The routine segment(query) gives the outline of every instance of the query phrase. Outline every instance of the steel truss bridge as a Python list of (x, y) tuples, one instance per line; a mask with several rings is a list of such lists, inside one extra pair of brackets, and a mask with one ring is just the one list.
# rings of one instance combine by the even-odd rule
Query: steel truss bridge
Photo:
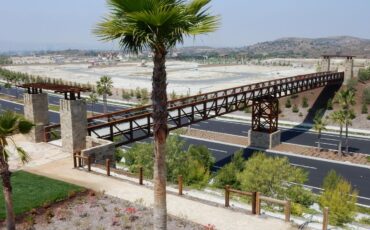
[[(285, 78), (241, 86), (207, 93), (174, 100), (168, 102), (168, 117), (167, 121), (169, 130), (173, 130), (216, 117), (249, 107), (252, 107), (252, 130), (257, 131), (271, 133), (277, 131), (278, 126), (279, 103), (278, 99), (284, 97), (306, 91), (330, 85), (341, 85), (344, 80), (344, 72), (322, 72)], [(88, 118), (88, 134), (95, 137), (115, 141), (116, 145), (119, 146), (145, 139), (153, 135), (152, 128), (153, 124), (152, 113), (152, 105), (144, 106), (95, 116)], [(57, 124), (51, 126), (45, 127), (46, 132), (61, 126)]]

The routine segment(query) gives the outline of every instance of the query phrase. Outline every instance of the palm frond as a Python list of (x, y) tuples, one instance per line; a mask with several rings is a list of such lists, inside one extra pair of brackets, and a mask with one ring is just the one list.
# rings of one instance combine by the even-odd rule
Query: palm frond
[(22, 163), (24, 164), (28, 162), (29, 162), (30, 158), (26, 151), (23, 148), (16, 146), (16, 149)]

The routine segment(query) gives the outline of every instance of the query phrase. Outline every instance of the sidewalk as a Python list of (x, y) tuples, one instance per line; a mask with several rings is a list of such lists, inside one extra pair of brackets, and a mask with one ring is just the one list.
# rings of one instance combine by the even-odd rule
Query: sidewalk
[[(242, 230), (251, 229), (255, 230), (272, 229), (295, 229), (290, 223), (286, 223), (281, 220), (271, 218), (254, 216), (229, 210), (225, 208), (217, 207), (194, 201), (175, 195), (167, 194), (167, 208), (169, 214), (195, 222), (204, 225), (211, 224), (215, 225), (217, 230)], [(27, 167), (23, 170), (33, 173), (75, 184), (98, 191), (105, 191), (106, 194), (134, 202), (141, 199), (146, 206), (153, 206), (153, 191), (152, 189), (109, 177), (94, 174), (78, 170), (72, 168), (72, 158), (68, 157), (63, 159), (58, 160), (36, 167)]]

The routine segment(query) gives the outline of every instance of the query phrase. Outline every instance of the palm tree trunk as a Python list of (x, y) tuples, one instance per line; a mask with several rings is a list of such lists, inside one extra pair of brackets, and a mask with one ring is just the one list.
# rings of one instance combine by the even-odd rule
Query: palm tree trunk
[(338, 150), (339, 156), (342, 156), (342, 139), (343, 127), (344, 126), (340, 125), (340, 138)]
[(348, 139), (348, 120), (346, 123), (346, 141), (345, 139), (346, 147), (346, 153), (349, 154), (349, 150)]
[(318, 152), (322, 151), (321, 150), (321, 146), (320, 144), (321, 138), (321, 131), (319, 131), (318, 136)]
[(6, 211), (6, 218), (7, 230), (15, 230), (15, 215), (13, 209), (12, 193), (11, 178), (11, 172), (9, 171), (9, 167), (5, 160), (1, 157), (0, 162), (0, 172), (2, 180), (4, 198)]
[(168, 134), (167, 119), (168, 114), (167, 109), (167, 93), (166, 70), (165, 64), (166, 58), (166, 51), (164, 47), (160, 47), (155, 50), (153, 59), (154, 65), (152, 83), (152, 92), (153, 114), (153, 127), (155, 147), (154, 152), (155, 155), (154, 164), (154, 229), (158, 229), (163, 230), (167, 229), (167, 220), (166, 197), (166, 175), (165, 152), (166, 139)]
[(91, 108), (92, 116), (94, 116), (94, 103), (91, 103)]
[(103, 110), (106, 115), (107, 112), (107, 94), (103, 94)]

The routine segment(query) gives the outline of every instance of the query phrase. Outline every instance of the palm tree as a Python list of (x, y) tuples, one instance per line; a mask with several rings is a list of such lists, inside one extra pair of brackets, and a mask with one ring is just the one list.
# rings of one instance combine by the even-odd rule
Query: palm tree
[(113, 82), (110, 76), (102, 76), (99, 81), (96, 82), (97, 86), (97, 92), (98, 94), (103, 96), (104, 110), (103, 108), (104, 113), (107, 113), (107, 98), (108, 94), (110, 97), (112, 94)]
[(355, 92), (354, 94), (353, 90), (347, 89), (346, 90), (342, 90), (339, 92), (337, 94), (335, 98), (335, 99), (340, 105), (342, 109), (345, 116), (345, 124), (346, 130), (345, 128), (346, 136), (346, 141), (345, 139), (346, 147), (346, 153), (350, 153), (347, 151), (349, 150), (348, 141), (348, 126), (351, 125), (351, 121), (355, 118), (355, 114), (354, 112), (351, 108), (351, 106), (355, 105), (356, 101), (355, 100)]
[(93, 93), (90, 93), (88, 99), (87, 97), (87, 102), (91, 104), (91, 108), (92, 116), (94, 115), (94, 106), (98, 101), (98, 97), (96, 93), (95, 92), (91, 92)]
[(99, 23), (94, 32), (105, 41), (118, 40), (121, 47), (129, 51), (136, 53), (145, 49), (150, 49), (153, 53), (153, 59), (154, 65), (152, 79), (153, 129), (155, 146), (154, 173), (154, 229), (166, 229), (167, 218), (166, 203), (166, 180), (165, 157), (165, 146), (168, 133), (167, 120), (167, 87), (166, 58), (168, 50), (183, 42), (185, 37), (212, 32), (216, 30), (219, 24), (219, 16), (209, 15), (207, 6), (212, 0), (192, 0), (188, 1), (178, 0), (108, 0), (108, 4), (111, 9), (109, 16), (105, 18), (103, 22)]
[(338, 124), (340, 127), (340, 139), (338, 149), (338, 154), (341, 155), (342, 153), (342, 142), (343, 126), (345, 125), (346, 121), (345, 112), (342, 110), (338, 110), (340, 111), (336, 111), (331, 114), (330, 119), (331, 119), (333, 123)]
[(321, 141), (321, 135), (322, 131), (326, 130), (326, 125), (327, 125), (326, 121), (322, 118), (322, 111), (317, 111), (315, 115), (313, 122), (314, 120), (314, 127), (313, 125), (314, 130), (318, 132), (318, 151), (321, 151), (321, 145), (320, 147)]
[(15, 229), (15, 215), (13, 209), (12, 193), (11, 178), (11, 173), (9, 169), (8, 160), (10, 153), (6, 148), (8, 141), (12, 142), (16, 148), (18, 154), (23, 164), (28, 161), (28, 156), (25, 151), (21, 148), (17, 146), (11, 136), (18, 133), (26, 134), (30, 132), (33, 126), (33, 124), (14, 112), (6, 111), (0, 115), (0, 173), (2, 180), (3, 189), (6, 211), (6, 215), (7, 229), (11, 230)]

